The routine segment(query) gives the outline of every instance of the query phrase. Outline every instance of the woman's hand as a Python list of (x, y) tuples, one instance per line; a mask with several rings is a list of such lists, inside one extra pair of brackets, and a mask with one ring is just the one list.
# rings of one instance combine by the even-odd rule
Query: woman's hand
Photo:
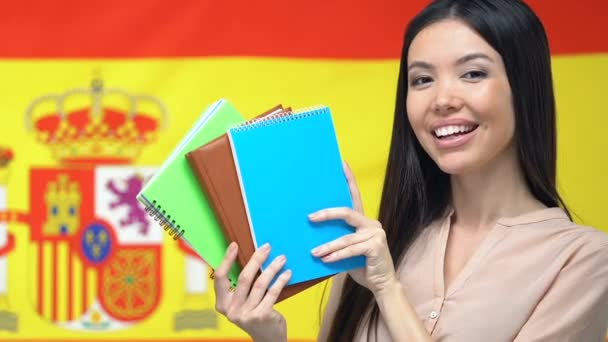
[(339, 219), (344, 221), (355, 228), (355, 233), (349, 234), (313, 249), (312, 254), (325, 262), (332, 262), (356, 256), (364, 255), (366, 259), (366, 267), (357, 269), (347, 272), (358, 283), (367, 288), (376, 295), (396, 283), (396, 277), (392, 258), (388, 246), (385, 232), (380, 222), (367, 218), (363, 213), (361, 197), (352, 172), (345, 162), (344, 169), (350, 189), (354, 210), (349, 208), (332, 208), (319, 211), (310, 215), (309, 220), (316, 222)]
[(250, 335), (255, 342), (270, 341), (287, 341), (287, 333), (286, 322), (283, 316), (272, 307), (291, 276), (291, 271), (287, 270), (281, 274), (270, 288), (268, 288), (272, 280), (281, 269), (286, 261), (284, 256), (277, 257), (254, 282), (255, 277), (263, 263), (268, 257), (270, 250), (270, 245), (265, 245), (258, 249), (240, 273), (237, 286), (232, 293), (228, 276), (229, 271), (236, 259), (238, 247), (234, 242), (229, 245), (225, 258), (215, 272), (214, 283), (216, 298), (216, 310)]

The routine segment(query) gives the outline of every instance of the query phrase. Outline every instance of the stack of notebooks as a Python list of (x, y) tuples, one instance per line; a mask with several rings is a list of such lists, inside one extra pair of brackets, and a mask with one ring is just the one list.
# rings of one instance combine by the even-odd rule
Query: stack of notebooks
[(365, 258), (360, 256), (332, 263), (325, 263), (311, 254), (310, 249), (355, 231), (343, 221), (309, 222), (308, 215), (318, 210), (333, 207), (353, 207), (330, 111), (326, 106), (295, 110), (278, 105), (248, 121), (230, 102), (221, 99), (209, 106), (136, 197), (145, 206), (146, 210), (163, 229), (176, 240), (182, 238), (213, 270), (219, 266), (231, 241), (237, 242), (239, 246), (237, 262), (228, 274), (231, 284), (236, 288), (238, 276), (257, 248), (266, 243), (271, 245), (270, 255), (259, 271), (258, 275), (281, 253), (288, 259), (283, 268), (292, 270), (292, 277), (277, 301), (282, 301), (338, 273), (364, 266)]

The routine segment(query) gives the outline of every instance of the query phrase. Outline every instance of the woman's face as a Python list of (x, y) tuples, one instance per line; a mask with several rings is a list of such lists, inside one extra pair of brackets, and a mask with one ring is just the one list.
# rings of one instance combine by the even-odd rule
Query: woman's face
[(408, 93), (406, 101), (408, 118), (417, 138), (424, 149), (443, 171), (449, 174), (459, 174), (479, 170), (500, 158), (515, 156), (513, 141), (515, 121), (509, 84), (501, 56), (478, 34), (459, 20), (444, 20), (426, 27), (413, 40), (407, 57), (408, 65)]

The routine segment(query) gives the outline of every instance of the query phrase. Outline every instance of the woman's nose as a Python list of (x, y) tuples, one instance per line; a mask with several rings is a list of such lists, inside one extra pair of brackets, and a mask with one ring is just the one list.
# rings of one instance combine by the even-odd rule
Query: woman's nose
[(437, 87), (436, 94), (433, 105), (433, 111), (439, 114), (443, 114), (443, 115), (458, 111), (463, 105), (463, 101), (457, 90), (454, 85), (450, 82), (441, 82), (443, 83), (438, 83)]

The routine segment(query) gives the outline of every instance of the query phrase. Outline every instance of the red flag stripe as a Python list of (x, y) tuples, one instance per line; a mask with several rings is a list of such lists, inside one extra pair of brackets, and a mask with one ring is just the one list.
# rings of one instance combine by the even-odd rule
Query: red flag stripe
[[(276, 0), (254, 1), (146, 0), (115, 0), (97, 1), (57, 0), (51, 1), (22, 0), (18, 1), (3, 1), (0, 5), (0, 58), (79, 58), (219, 56), (254, 56), (320, 58), (399, 58), (403, 30), (406, 23), (427, 1), (423, 0), (363, 0), (355, 2), (347, 0), (322, 0), (292, 1)], [(608, 3), (604, 0), (582, 0), (561, 3), (545, 0), (528, 0), (547, 26), (553, 53), (558, 54), (608, 52), (607, 25), (603, 17), (608, 11)]]

